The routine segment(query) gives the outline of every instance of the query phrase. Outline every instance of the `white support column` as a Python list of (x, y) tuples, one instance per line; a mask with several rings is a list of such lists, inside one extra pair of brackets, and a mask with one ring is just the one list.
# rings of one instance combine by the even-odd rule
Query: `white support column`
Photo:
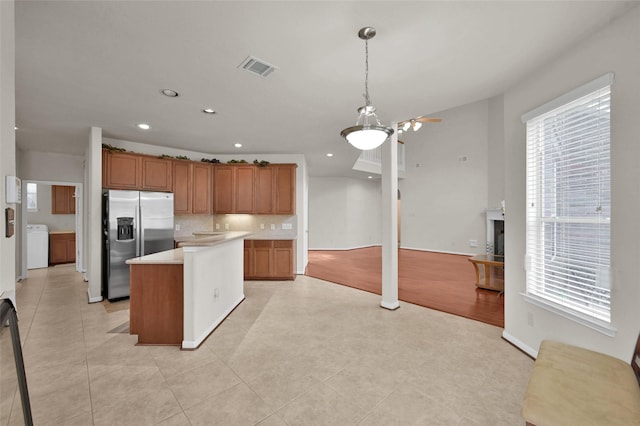
[(393, 135), (382, 145), (382, 296), (381, 307), (392, 310), (399, 308), (398, 293), (398, 213), (397, 206), (398, 184), (398, 161), (397, 157), (398, 147), (397, 123), (393, 122), (391, 126), (394, 130)]

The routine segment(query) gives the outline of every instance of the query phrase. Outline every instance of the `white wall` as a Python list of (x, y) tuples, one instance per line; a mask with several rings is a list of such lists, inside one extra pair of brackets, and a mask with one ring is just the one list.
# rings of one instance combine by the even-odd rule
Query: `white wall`
[(488, 106), (489, 110), (488, 119), (488, 187), (487, 207), (492, 209), (501, 207), (501, 203), (505, 198), (505, 190), (504, 173), (505, 169), (504, 154), (504, 96), (498, 96), (488, 100)]
[[(638, 278), (638, 262), (640, 258), (640, 222), (638, 218), (640, 210), (640, 56), (637, 51), (640, 38), (640, 8), (636, 7), (620, 19), (609, 25), (515, 87), (504, 95), (505, 127), (506, 256), (505, 271), (505, 337), (530, 352), (536, 352), (542, 339), (554, 339), (582, 346), (618, 357), (629, 363), (640, 326), (640, 284)], [(523, 266), (525, 251), (525, 127), (519, 119), (522, 114), (582, 84), (611, 71), (616, 74), (612, 89), (611, 137), (612, 173), (612, 215), (611, 222), (612, 244), (612, 325), (618, 330), (616, 336), (612, 338), (525, 302), (521, 294), (525, 289), (525, 274)]]
[[(3, 217), (0, 221), (0, 294), (6, 293), (7, 297), (14, 298), (16, 277), (16, 241), (20, 239), (19, 220), (16, 221), (16, 234), (10, 238), (5, 237), (6, 228), (4, 218), (4, 209), (9, 208), (18, 209), (19, 205), (6, 203), (5, 184), (5, 177), (9, 175), (16, 176), (15, 127), (15, 41), (14, 4), (13, 0), (0, 1), (0, 135), (0, 202)], [(19, 210), (16, 210), (16, 220), (19, 216)]]
[[(399, 182), (401, 197), (401, 247), (455, 253), (475, 254), (485, 252), (486, 228), (486, 216), (488, 189), (488, 101), (484, 100), (437, 113), (443, 119), (441, 123), (424, 125), (417, 133), (406, 135), (406, 177)], [(469, 240), (477, 240), (477, 248), (469, 247)]]
[(366, 180), (337, 177), (311, 177), (309, 181), (309, 249), (350, 249), (381, 244), (381, 191), (380, 180)]
[(84, 256), (86, 268), (85, 280), (88, 281), (88, 299), (90, 303), (102, 301), (101, 289), (102, 281), (101, 257), (102, 243), (102, 155), (101, 147), (102, 143), (102, 129), (92, 126), (87, 136), (87, 143), (85, 153), (85, 162), (86, 166), (84, 171), (86, 195), (83, 199), (84, 207), (83, 232), (85, 236)]
[[(46, 224), (50, 231), (68, 231), (75, 232), (75, 214), (52, 214), (52, 185), (39, 183), (37, 184), (37, 211), (27, 211), (27, 224)], [(26, 207), (26, 199), (23, 207)]]
[(18, 152), (18, 161), (22, 179), (36, 181), (45, 181), (67, 183), (84, 183), (84, 178), (83, 168), (84, 166), (84, 157), (65, 154), (39, 152), (35, 151), (21, 151)]

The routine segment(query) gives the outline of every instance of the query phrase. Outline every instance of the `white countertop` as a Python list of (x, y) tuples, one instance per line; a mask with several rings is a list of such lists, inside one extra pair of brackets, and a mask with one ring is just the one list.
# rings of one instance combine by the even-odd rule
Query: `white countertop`
[(179, 247), (207, 246), (211, 246), (223, 243), (229, 241), (239, 239), (244, 239), (252, 234), (250, 232), (234, 231), (229, 231), (219, 234), (215, 234), (210, 236), (196, 237), (192, 239), (186, 239), (178, 242)]
[(222, 238), (222, 236), (239, 232), (244, 232), (248, 235), (244, 238), (247, 240), (296, 240), (296, 236), (289, 234), (263, 232), (255, 233), (244, 231), (197, 231), (190, 235), (175, 235), (174, 240), (181, 246), (185, 246), (180, 243), (199, 241), (207, 238), (211, 238), (214, 240)]
[(180, 248), (174, 249), (160, 252), (136, 258), (126, 260), (126, 264), (184, 264), (184, 259), (183, 250)]
[(180, 248), (169, 250), (127, 260), (126, 264), (184, 264), (184, 252), (182, 247), (203, 247), (219, 245), (231, 240), (242, 239), (249, 235), (249, 232), (235, 232), (231, 231), (218, 235), (214, 235), (210, 237), (199, 238), (195, 238), (179, 242)]

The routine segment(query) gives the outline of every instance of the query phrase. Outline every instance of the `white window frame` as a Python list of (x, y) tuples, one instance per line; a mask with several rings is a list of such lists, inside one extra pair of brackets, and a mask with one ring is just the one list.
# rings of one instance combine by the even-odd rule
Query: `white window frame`
[[(37, 212), (38, 210), (37, 188), (37, 184), (35, 183), (27, 183), (26, 201), (27, 211), (30, 212)], [(36, 195), (35, 196), (33, 200), (34, 204), (34, 207), (29, 206), (29, 202), (31, 198), (30, 195), (32, 194)], [(35, 186), (35, 192), (29, 191), (29, 189), (31, 185)]]
[[(526, 301), (611, 336), (615, 335), (615, 328), (611, 325), (610, 262), (610, 112), (610, 89), (613, 82), (613, 73), (608, 73), (561, 96), (523, 115), (522, 120), (527, 126), (527, 222), (525, 263), (526, 275), (526, 291), (523, 295)], [(571, 107), (583, 113), (591, 108), (600, 118), (604, 110), (607, 119), (598, 121), (598, 156), (603, 159), (603, 178), (587, 188), (603, 195), (604, 211), (598, 203), (597, 214), (576, 214), (581, 208), (568, 208), (560, 214), (556, 208), (556, 196), (569, 186), (569, 195), (562, 195), (567, 206), (574, 202), (575, 176), (571, 179), (573, 168), (564, 166), (564, 172), (569, 178), (556, 178), (553, 161), (576, 161), (576, 151), (580, 156), (572, 167), (582, 166), (587, 151), (582, 149), (583, 138), (577, 148), (572, 151), (567, 147), (550, 148), (551, 144), (570, 140), (562, 136), (547, 137), (547, 126), (556, 128), (560, 118), (564, 127), (586, 133), (586, 128), (569, 113)], [(581, 104), (587, 99), (600, 96), (603, 100), (601, 104)], [(563, 237), (562, 253), (568, 253), (567, 258), (558, 256), (558, 236)], [(590, 149), (594, 144), (593, 139), (584, 138)], [(552, 162), (546, 153), (553, 150), (555, 156)], [(586, 255), (581, 260), (577, 260), (579, 255)]]

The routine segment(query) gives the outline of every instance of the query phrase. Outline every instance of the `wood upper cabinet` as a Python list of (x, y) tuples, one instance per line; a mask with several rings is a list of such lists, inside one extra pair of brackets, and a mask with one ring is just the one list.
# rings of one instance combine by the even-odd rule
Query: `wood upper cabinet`
[(296, 164), (276, 164), (263, 167), (258, 167), (256, 171), (256, 214), (271, 214), (290, 215), (295, 214), (295, 176)]
[(51, 194), (52, 203), (51, 214), (75, 214), (75, 186), (65, 186), (53, 185), (51, 188), (52, 193)]
[(291, 215), (295, 214), (296, 167), (298, 167), (294, 164), (273, 165), (275, 173), (274, 179), (275, 193), (275, 214), (287, 215)]
[(141, 160), (141, 156), (136, 154), (119, 152), (110, 152), (107, 154), (106, 169), (106, 174), (102, 173), (106, 178), (106, 182), (103, 182), (103, 187), (113, 189), (140, 189), (142, 185)]
[(255, 212), (255, 177), (256, 167), (251, 165), (246, 166), (236, 166), (234, 171), (235, 179), (235, 204), (234, 213), (247, 214), (251, 214)]
[(293, 280), (295, 277), (293, 240), (245, 240), (244, 259), (244, 275), (246, 280)]
[(142, 182), (141, 189), (153, 191), (172, 191), (172, 161), (164, 158), (141, 156), (141, 176)]
[(275, 214), (275, 205), (276, 195), (274, 190), (275, 178), (275, 167), (258, 167), (256, 170), (256, 183), (255, 187), (256, 197), (256, 214)]
[(212, 167), (210, 164), (190, 162), (188, 161), (177, 160), (173, 162), (173, 178), (174, 210), (174, 214), (211, 214), (212, 208)]
[(190, 162), (177, 160), (173, 162), (173, 185), (172, 189), (174, 194), (174, 214), (188, 214), (192, 213), (192, 170), (193, 166)]
[(221, 214), (227, 214), (234, 213), (234, 166), (220, 165), (214, 165), (214, 213)]
[(173, 184), (172, 171), (173, 173), (172, 161), (168, 159), (126, 152), (111, 152), (107, 150), (103, 150), (103, 171), (102, 175), (103, 181), (102, 188), (130, 190), (143, 190), (168, 192), (172, 191)]
[(255, 166), (251, 165), (214, 165), (214, 214), (229, 214), (233, 213), (246, 214), (250, 214), (254, 213), (255, 207)]
[(75, 262), (76, 258), (75, 245), (75, 233), (71, 232), (67, 233), (58, 233), (52, 232), (50, 235), (50, 264), (52, 265)]
[(192, 180), (192, 214), (211, 214), (212, 210), (212, 197), (213, 193), (212, 172), (212, 167), (210, 164), (200, 163), (193, 163)]

